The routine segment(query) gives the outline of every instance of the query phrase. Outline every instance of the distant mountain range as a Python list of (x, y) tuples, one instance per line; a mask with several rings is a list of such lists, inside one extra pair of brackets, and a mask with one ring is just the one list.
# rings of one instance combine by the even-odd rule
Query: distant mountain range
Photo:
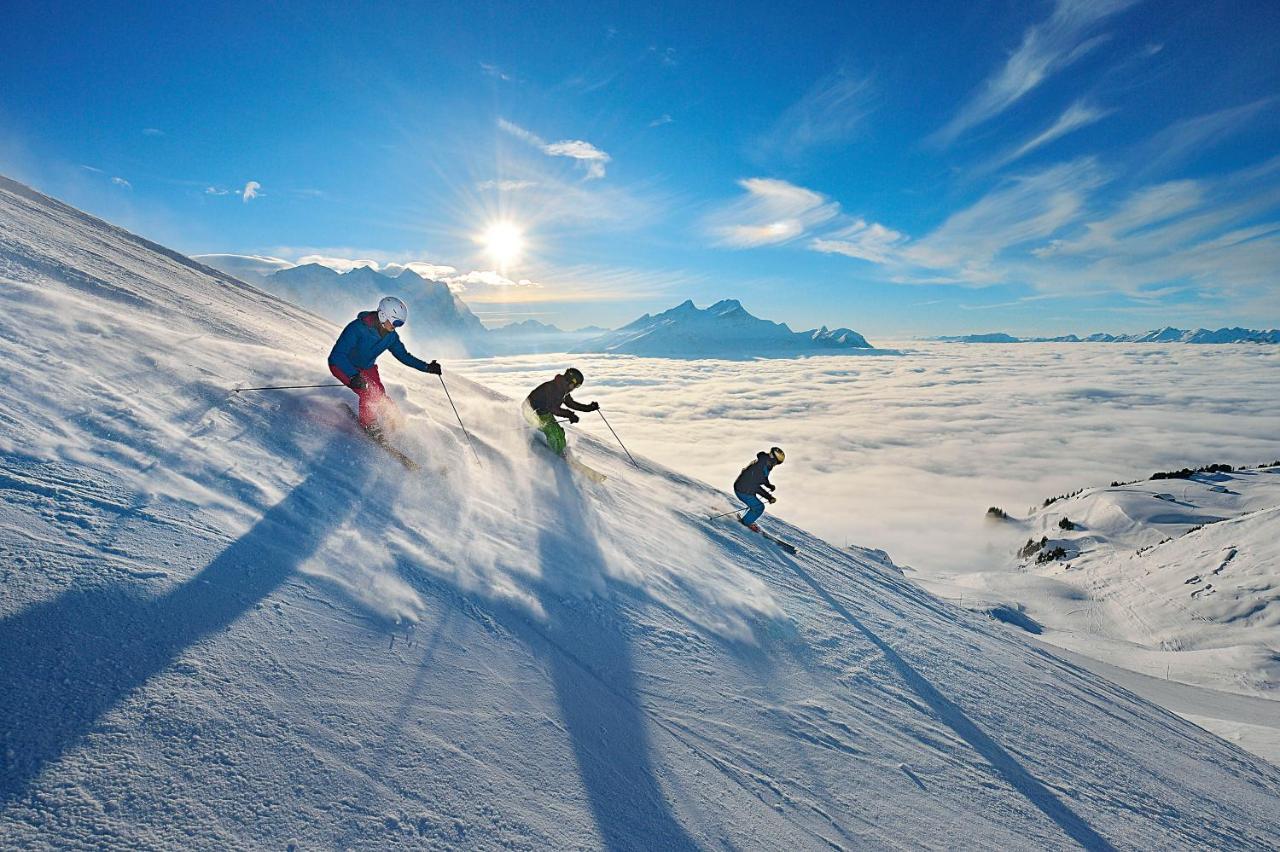
[(975, 343), (1039, 343), (1043, 342), (1074, 343), (1166, 343), (1211, 344), (1248, 343), (1280, 344), (1280, 330), (1255, 330), (1236, 327), (1232, 328), (1187, 330), (1167, 327), (1140, 334), (1118, 335), (1103, 333), (1095, 333), (1083, 338), (1074, 334), (1056, 337), (1017, 337), (1004, 333), (996, 333), (937, 337), (929, 339), (944, 342)]
[(694, 358), (721, 358), (788, 357), (810, 354), (828, 354), (872, 351), (872, 346), (861, 334), (846, 328), (830, 330), (825, 327), (803, 332), (793, 332), (787, 325), (758, 318), (747, 312), (737, 300), (727, 299), (704, 309), (697, 308), (691, 300), (657, 315), (646, 314), (628, 325), (584, 342), (573, 351), (583, 353), (610, 353), (657, 357)]
[(486, 330), (482, 323), (445, 283), (426, 279), (406, 268), (393, 278), (367, 267), (358, 267), (342, 274), (320, 264), (307, 264), (278, 271), (265, 276), (264, 283), (273, 293), (294, 303), (340, 322), (349, 321), (358, 311), (372, 309), (383, 296), (392, 293), (399, 295), (409, 306), (410, 318), (415, 336), (437, 337), (464, 338), (483, 335)]
[(341, 273), (321, 264), (292, 265), (275, 259), (227, 255), (199, 255), (196, 259), (342, 325), (351, 320), (359, 311), (372, 309), (384, 295), (395, 294), (403, 298), (410, 308), (410, 335), (443, 348), (427, 354), (466, 355), (474, 356), (565, 351), (584, 340), (608, 330), (593, 326), (569, 332), (531, 319), (489, 330), (445, 282), (424, 278), (408, 268), (388, 274), (363, 266)]
[(196, 260), (253, 284), (338, 323), (346, 323), (361, 310), (371, 309), (383, 295), (396, 294), (405, 300), (410, 309), (409, 335), (445, 347), (444, 355), (465, 354), (475, 356), (549, 352), (612, 353), (658, 357), (743, 359), (878, 351), (862, 335), (847, 328), (821, 328), (795, 333), (786, 325), (751, 316), (737, 300), (724, 300), (702, 310), (689, 301), (657, 315), (646, 314), (616, 331), (592, 326), (569, 331), (531, 319), (490, 329), (485, 326), (445, 282), (427, 279), (408, 269), (394, 268), (394, 276), (363, 266), (341, 273), (321, 264), (292, 265), (278, 259), (219, 254), (197, 255)]

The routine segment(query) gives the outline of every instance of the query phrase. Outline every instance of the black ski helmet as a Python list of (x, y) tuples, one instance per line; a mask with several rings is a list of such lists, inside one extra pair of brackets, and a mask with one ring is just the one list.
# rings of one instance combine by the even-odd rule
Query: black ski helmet
[(780, 464), (784, 462), (785, 458), (785, 453), (780, 447), (774, 446), (768, 453), (775, 463)]
[(574, 387), (578, 387), (582, 385), (584, 380), (583, 374), (576, 367), (571, 367), (566, 370), (564, 374), (566, 378)]

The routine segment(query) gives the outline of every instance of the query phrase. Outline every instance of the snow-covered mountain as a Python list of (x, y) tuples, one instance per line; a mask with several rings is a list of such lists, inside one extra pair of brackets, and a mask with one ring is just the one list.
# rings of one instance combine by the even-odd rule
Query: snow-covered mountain
[(262, 286), (276, 295), (314, 311), (331, 320), (346, 323), (359, 311), (372, 309), (384, 295), (397, 294), (409, 305), (412, 334), (420, 339), (449, 339), (467, 342), (484, 336), (485, 328), (481, 322), (444, 282), (425, 279), (409, 269), (401, 270), (394, 278), (368, 267), (362, 266), (340, 273), (326, 266), (312, 263), (281, 270), (266, 276)]
[(926, 595), (877, 551), (832, 546), (771, 516), (765, 524), (800, 547), (798, 557), (706, 514), (733, 506), (723, 493), (641, 458), (638, 465), (583, 430), (571, 436), (582, 459), (611, 475), (602, 486), (582, 481), (531, 443), (512, 401), (447, 370), (445, 377), (481, 459), (472, 458), (437, 379), (389, 365), (383, 376), (407, 419), (395, 440), (426, 466), (412, 476), (351, 428), (345, 389), (233, 394), (232, 387), (327, 380), (323, 361), (338, 327), (248, 285), (0, 178), (0, 434), (0, 838), (11, 848), (647, 848), (1276, 848), (1280, 770), (1025, 640), (1011, 628)]
[(1121, 334), (1095, 333), (1082, 338), (1073, 334), (1055, 337), (1016, 337), (1002, 332), (956, 336), (940, 336), (932, 339), (942, 342), (983, 343), (1028, 343), (1032, 342), (1105, 343), (1187, 343), (1191, 344), (1280, 343), (1280, 330), (1255, 330), (1236, 327), (1231, 328), (1186, 330), (1168, 327), (1137, 334)]
[(394, 269), (395, 274), (361, 265), (343, 273), (317, 263), (297, 265), (277, 258), (208, 253), (195, 259), (342, 324), (352, 319), (358, 311), (371, 309), (383, 295), (393, 294), (404, 298), (410, 307), (409, 339), (420, 343), (429, 354), (484, 356), (565, 351), (608, 330), (591, 326), (569, 332), (533, 319), (487, 329), (464, 301), (444, 282), (424, 278), (411, 269)]
[(646, 314), (626, 326), (587, 341), (573, 351), (579, 352), (628, 354), (652, 357), (721, 358), (787, 357), (820, 353), (828, 354), (871, 350), (871, 345), (858, 333), (845, 328), (829, 330), (825, 327), (805, 332), (792, 332), (787, 325), (758, 318), (747, 312), (737, 300), (726, 299), (704, 309), (697, 308), (691, 300), (656, 315)]
[(569, 331), (563, 330), (556, 326), (530, 319), (489, 329), (484, 341), (486, 351), (493, 355), (506, 354), (560, 352), (567, 351), (608, 330), (591, 326)]

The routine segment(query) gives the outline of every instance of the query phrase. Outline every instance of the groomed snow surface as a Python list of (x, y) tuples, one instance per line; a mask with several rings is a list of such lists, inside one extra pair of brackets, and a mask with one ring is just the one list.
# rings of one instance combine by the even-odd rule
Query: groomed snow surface
[(733, 507), (720, 492), (642, 459), (637, 471), (615, 450), (575, 434), (582, 460), (611, 476), (595, 486), (548, 458), (521, 427), (514, 403), (445, 370), (481, 460), (471, 457), (436, 379), (385, 362), (383, 372), (407, 419), (398, 443), (425, 464), (411, 476), (350, 428), (345, 390), (232, 395), (235, 385), (321, 383), (334, 326), (10, 182), (0, 182), (0, 459), (0, 757), (0, 837), (5, 847), (428, 848), (1273, 848), (1280, 844), (1280, 769), (1022, 639), (1008, 627), (928, 596), (873, 550), (839, 549), (776, 520), (769, 527), (801, 548), (797, 557), (704, 514)]
[[(1104, 664), (1094, 669), (1166, 707), (1280, 764), (1280, 467), (1194, 473), (1187, 478), (1157, 479), (1085, 489), (1035, 509), (1025, 517), (991, 522), (1020, 532), (1029, 540), (1046, 543), (1037, 552), (994, 569), (941, 576), (915, 576), (925, 587), (970, 609), (994, 613), (1043, 640)], [(1043, 556), (1061, 550), (1057, 559)]]

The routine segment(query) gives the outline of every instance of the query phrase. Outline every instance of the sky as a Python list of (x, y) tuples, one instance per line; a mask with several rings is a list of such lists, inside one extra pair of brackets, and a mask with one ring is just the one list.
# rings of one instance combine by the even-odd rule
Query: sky
[(229, 253), (299, 262), (411, 264), (449, 282), (488, 324), (532, 318), (564, 326), (618, 325), (691, 298), (700, 305), (737, 297), (754, 314), (802, 328), (848, 326), (872, 339), (992, 331), (1039, 334), (1139, 331), (1161, 325), (1280, 327), (1280, 58), (1280, 6), (1272, 2), (1059, 1), (948, 4), (899, 2), (631, 4), (221, 4), (190, 16), (161, 3), (17, 4), (0, 34), (0, 172), (187, 254)]

